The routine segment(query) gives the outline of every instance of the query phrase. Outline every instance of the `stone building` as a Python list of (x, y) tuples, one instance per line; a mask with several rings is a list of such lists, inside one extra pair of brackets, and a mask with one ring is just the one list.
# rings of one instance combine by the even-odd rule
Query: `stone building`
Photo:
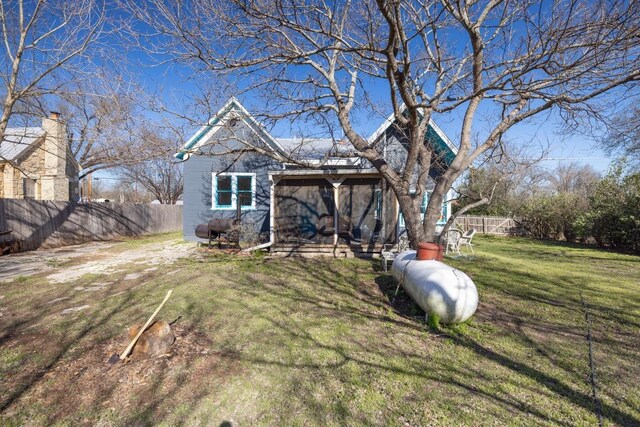
[(79, 173), (80, 167), (70, 151), (66, 127), (60, 118), (58, 113), (52, 112), (50, 117), (42, 119), (42, 127), (6, 128), (4, 140), (0, 143), (0, 198), (51, 200), (64, 201), (79, 199)]

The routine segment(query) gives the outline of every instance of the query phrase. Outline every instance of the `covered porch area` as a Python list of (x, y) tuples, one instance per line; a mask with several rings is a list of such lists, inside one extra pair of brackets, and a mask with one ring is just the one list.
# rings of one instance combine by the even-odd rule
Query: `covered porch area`
[(393, 192), (387, 188), (383, 179), (377, 171), (370, 169), (345, 169), (325, 170), (284, 170), (270, 173), (272, 189), (271, 211), (273, 240), (272, 253), (283, 256), (313, 256), (322, 255), (340, 257), (373, 257), (378, 256), (384, 244), (394, 242), (397, 234), (398, 207)]

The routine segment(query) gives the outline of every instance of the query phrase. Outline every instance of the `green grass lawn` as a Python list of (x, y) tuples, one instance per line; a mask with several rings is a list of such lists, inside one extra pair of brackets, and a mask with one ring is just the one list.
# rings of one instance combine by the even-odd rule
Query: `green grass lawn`
[[(85, 276), (72, 283), (50, 284), (42, 276), (25, 278), (0, 285), (0, 311), (6, 314), (0, 321), (0, 424), (139, 425), (220, 425), (227, 420), (233, 425), (566, 425), (595, 425), (597, 419), (590, 378), (584, 299), (591, 317), (598, 396), (606, 425), (639, 425), (640, 417), (640, 258), (580, 247), (511, 238), (479, 237), (475, 240), (477, 257), (445, 260), (470, 275), (478, 287), (481, 303), (475, 316), (465, 324), (433, 331), (424, 323), (424, 314), (403, 295), (391, 303), (395, 287), (390, 276), (381, 272), (377, 262), (361, 260), (270, 259), (258, 256), (204, 255), (181, 260), (146, 273), (134, 284), (124, 280), (125, 273), (141, 271), (146, 267), (132, 264), (126, 272)], [(175, 292), (162, 314), (164, 320), (178, 319), (174, 326), (178, 338), (171, 356), (109, 367), (105, 360), (126, 346), (125, 329), (134, 322), (142, 323), (170, 288)], [(91, 306), (77, 314), (63, 317), (49, 300), (67, 296), (67, 306)], [(72, 292), (72, 288), (112, 280), (112, 287), (98, 293)]]

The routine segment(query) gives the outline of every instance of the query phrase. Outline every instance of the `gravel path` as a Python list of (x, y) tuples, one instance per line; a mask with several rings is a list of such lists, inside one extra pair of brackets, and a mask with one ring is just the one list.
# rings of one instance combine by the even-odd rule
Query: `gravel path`
[[(46, 277), (51, 283), (62, 283), (75, 280), (86, 274), (111, 274), (123, 270), (126, 264), (133, 263), (144, 265), (148, 265), (151, 269), (158, 265), (172, 263), (178, 259), (191, 255), (195, 249), (194, 245), (185, 244), (180, 240), (176, 239), (159, 242), (152, 242), (123, 250), (119, 248), (117, 243), (107, 242), (98, 242), (46, 250), (41, 250), (4, 256), (0, 258), (0, 283), (12, 280), (21, 276), (25, 277), (44, 272), (51, 272)], [(61, 265), (76, 258), (87, 258), (80, 263), (65, 267)]]

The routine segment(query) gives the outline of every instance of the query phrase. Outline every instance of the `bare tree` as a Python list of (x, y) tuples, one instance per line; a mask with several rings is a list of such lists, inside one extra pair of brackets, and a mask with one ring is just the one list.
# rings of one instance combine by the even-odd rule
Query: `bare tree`
[(139, 146), (147, 145), (154, 148), (155, 155), (148, 158), (126, 163), (118, 169), (122, 182), (138, 183), (156, 198), (161, 204), (176, 204), (183, 194), (183, 179), (182, 164), (173, 158), (173, 154), (178, 151), (181, 138), (174, 131), (155, 127), (144, 129), (140, 136)]
[(605, 147), (609, 152), (618, 154), (627, 157), (627, 161), (638, 170), (640, 170), (640, 108), (637, 103), (640, 98), (636, 97), (636, 104), (615, 116), (607, 125), (608, 130), (605, 135), (602, 141)]
[(482, 208), (486, 209), (495, 204), (500, 204), (499, 209), (503, 210), (500, 214), (511, 214), (524, 187), (530, 187), (539, 175), (537, 165), (540, 159), (526, 159), (522, 157), (523, 152), (516, 147), (512, 155), (503, 150), (498, 153), (489, 153), (478, 167), (469, 167), (460, 186), (453, 186), (457, 196), (455, 200), (462, 206), (453, 212), (445, 224), (440, 236), (441, 243), (446, 239), (448, 230), (454, 225), (457, 218), (471, 211)]
[(0, 144), (3, 139), (9, 122), (15, 114), (25, 114), (42, 105), (45, 97), (61, 93), (69, 82), (78, 78), (83, 69), (79, 64), (80, 60), (90, 46), (98, 40), (104, 29), (105, 16), (104, 7), (98, 0), (48, 1), (0, 0), (0, 30), (2, 55), (0, 57), (3, 85), (0, 92), (3, 98), (2, 112), (0, 118)]
[(131, 203), (142, 204), (151, 202), (155, 197), (142, 186), (136, 182), (131, 181), (129, 178), (123, 177), (113, 178), (115, 177), (93, 177), (92, 186), (91, 198), (95, 201), (99, 200), (120, 203)]
[(127, 180), (138, 183), (154, 196), (161, 204), (176, 204), (181, 198), (183, 191), (183, 184), (182, 165), (167, 158), (156, 158), (123, 168), (122, 173), (123, 180)]
[(82, 167), (81, 177), (100, 170), (117, 168), (132, 165), (162, 156), (168, 156), (166, 143), (155, 138), (148, 138), (150, 129), (159, 129), (167, 127), (167, 122), (160, 118), (150, 119), (151, 108), (149, 99), (150, 95), (145, 93), (135, 82), (135, 77), (126, 75), (122, 70), (104, 67), (94, 71), (92, 80), (80, 80), (71, 84), (69, 90), (57, 97), (56, 109), (62, 113), (70, 133), (70, 148), (75, 158)]
[(586, 200), (597, 184), (600, 179), (600, 174), (593, 169), (590, 165), (581, 165), (574, 162), (564, 164), (560, 164), (552, 171), (547, 174), (547, 180), (551, 189), (557, 193), (572, 193)]
[(164, 148), (141, 143), (143, 130), (152, 127), (144, 112), (150, 101), (135, 82), (136, 78), (126, 73), (126, 59), (119, 55), (114, 60), (114, 53), (126, 45), (122, 42), (126, 34), (113, 34), (116, 22), (120, 27), (126, 26), (126, 16), (110, 13), (102, 0), (76, 0), (68, 1), (40, 0), (29, 2), (22, 0), (0, 0), (0, 21), (3, 53), (2, 58), (4, 86), (0, 91), (5, 97), (0, 122), (0, 142), (4, 139), (6, 128), (10, 121), (27, 125), (36, 117), (38, 121), (52, 109), (59, 111), (67, 126), (72, 154), (82, 167), (80, 178), (99, 170), (118, 167), (150, 159), (163, 152)]
[[(142, 3), (130, 1), (129, 8), (153, 30), (153, 51), (192, 65), (198, 71), (212, 72), (236, 80), (246, 93), (258, 99), (263, 119), (293, 119), (323, 128), (330, 135), (339, 127), (354, 152), (378, 169), (397, 196), (412, 243), (435, 240), (435, 227), (445, 195), (457, 179), (486, 152), (500, 145), (504, 134), (516, 124), (553, 110), (568, 116), (597, 108), (597, 99), (625, 85), (636, 84), (640, 76), (639, 51), (640, 3), (620, 0), (551, 0), (547, 1), (483, 0), (469, 2), (404, 0), (325, 1), (321, 0), (207, 0), (185, 4), (178, 0), (152, 0)], [(423, 218), (419, 211), (432, 163), (438, 159), (431, 144), (424, 144), (430, 118), (453, 114), (461, 117), (456, 139), (457, 155), (437, 179)], [(400, 170), (391, 166), (382, 147), (372, 144), (358, 127), (358, 122), (382, 108), (391, 108), (397, 125), (406, 137), (406, 163)]]

